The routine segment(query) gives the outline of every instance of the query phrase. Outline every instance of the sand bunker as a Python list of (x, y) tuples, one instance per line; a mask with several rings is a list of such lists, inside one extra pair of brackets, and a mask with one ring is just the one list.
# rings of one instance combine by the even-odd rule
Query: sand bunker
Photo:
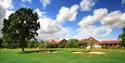
[(73, 52), (71, 53), (77, 54), (84, 53), (82, 52)]
[(106, 54), (103, 52), (89, 52), (87, 53), (94, 54)]
[(40, 53), (47, 54), (51, 53), (49, 52), (51, 51), (40, 51)]
[(53, 53), (58, 53), (58, 51), (52, 51), (54, 52), (50, 52)]
[(41, 53), (45, 54), (54, 53), (58, 53), (58, 51), (55, 51), (51, 50), (53, 51), (49, 50), (43, 50), (38, 53)]

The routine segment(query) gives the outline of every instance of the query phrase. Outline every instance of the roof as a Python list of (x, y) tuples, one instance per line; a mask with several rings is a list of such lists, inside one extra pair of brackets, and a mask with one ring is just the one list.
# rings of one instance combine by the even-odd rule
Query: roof
[(65, 39), (61, 40), (58, 44), (61, 44), (69, 42)]
[(48, 43), (53, 44), (60, 44), (68, 42), (68, 41), (64, 39), (62, 40), (48, 40)]
[(59, 40), (48, 40), (48, 43), (53, 44), (57, 44), (61, 41)]
[(92, 37), (91, 37), (87, 39), (85, 39), (79, 40), (82, 42), (97, 42), (95, 43), (99, 42), (99, 41)]
[(121, 42), (118, 40), (104, 40), (99, 42), (101, 44), (117, 44)]

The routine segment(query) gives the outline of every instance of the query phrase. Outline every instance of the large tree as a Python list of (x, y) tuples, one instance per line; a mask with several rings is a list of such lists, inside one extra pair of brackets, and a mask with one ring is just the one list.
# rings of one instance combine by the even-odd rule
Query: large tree
[(122, 46), (125, 46), (125, 28), (124, 26), (123, 31), (119, 36), (119, 39), (121, 43)]
[(22, 51), (24, 51), (24, 47), (25, 48), (27, 44), (27, 40), (28, 41), (31, 39), (35, 39), (35, 35), (36, 36), (39, 34), (36, 32), (40, 27), (40, 25), (38, 21), (36, 21), (40, 18), (38, 18), (38, 14), (36, 12), (34, 13), (32, 9), (28, 8), (21, 8), (16, 11), (16, 12), (11, 14), (8, 19), (4, 19), (3, 23), (3, 27), (1, 31), (2, 31), (3, 35), (3, 41), (6, 41), (10, 43), (11, 44), (13, 44), (18, 43), (22, 49)]

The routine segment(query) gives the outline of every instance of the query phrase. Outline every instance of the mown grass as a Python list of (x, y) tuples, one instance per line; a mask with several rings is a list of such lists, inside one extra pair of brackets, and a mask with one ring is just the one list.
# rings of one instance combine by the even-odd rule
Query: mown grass
[[(29, 53), (23, 53), (25, 54), (20, 53), (21, 49), (0, 49), (0, 63), (125, 63), (125, 50), (123, 49), (92, 49), (88, 51), (99, 51), (107, 53), (103, 55), (89, 54), (88, 55), (87, 50), (83, 49), (73, 48), (66, 48), (62, 49), (64, 48), (60, 49), (62, 48), (50, 49), (28, 49), (28, 48), (25, 50), (31, 52)], [(59, 52), (57, 53), (50, 53), (46, 54), (38, 52), (36, 51), (38, 50), (56, 50)], [(70, 53), (73, 51), (80, 51), (84, 52), (80, 54), (74, 54)], [(33, 52), (34, 51), (35, 51), (37, 52)]]

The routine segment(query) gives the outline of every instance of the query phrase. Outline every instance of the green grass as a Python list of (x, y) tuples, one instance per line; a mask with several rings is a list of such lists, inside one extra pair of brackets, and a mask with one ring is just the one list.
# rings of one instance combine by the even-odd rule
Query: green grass
[[(21, 49), (0, 49), (0, 63), (125, 63), (125, 50), (123, 49), (100, 49), (94, 50), (96, 49), (92, 49), (89, 51), (99, 51), (107, 53), (103, 55), (88, 54), (85, 49), (78, 49), (74, 48), (70, 49), (71, 48), (65, 49), (66, 48), (62, 49), (58, 48), (60, 49), (42, 49), (45, 50), (58, 50), (58, 53), (53, 54), (53, 53), (46, 54), (38, 52), (33, 52), (22, 54), (24, 53), (20, 53)], [(81, 51), (84, 53), (80, 54), (72, 54), (71, 51)], [(25, 49), (28, 51), (32, 51), (37, 49)]]

